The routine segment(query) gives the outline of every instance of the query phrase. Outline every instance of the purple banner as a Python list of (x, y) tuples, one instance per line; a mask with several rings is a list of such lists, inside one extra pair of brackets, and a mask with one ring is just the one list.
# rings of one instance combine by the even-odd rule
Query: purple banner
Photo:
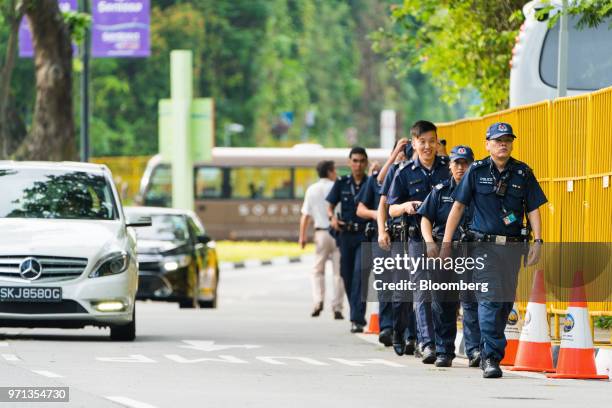
[[(21, 22), (19, 29), (19, 57), (27, 57), (31, 58), (34, 54), (34, 49), (32, 39), (32, 35), (27, 18), (24, 17)], [(72, 11), (77, 11), (78, 7), (77, 4), (77, 0), (58, 0), (59, 5), (61, 12)], [(73, 47), (73, 53), (77, 53), (76, 47)]]
[(150, 0), (94, 0), (92, 14), (92, 30), (91, 34), (92, 44), (92, 57), (148, 57), (150, 53)]

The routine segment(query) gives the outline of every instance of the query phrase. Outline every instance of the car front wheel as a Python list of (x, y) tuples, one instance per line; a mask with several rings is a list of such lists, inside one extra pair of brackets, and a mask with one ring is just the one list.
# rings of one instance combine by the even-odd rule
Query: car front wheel
[(136, 317), (135, 310), (136, 306), (134, 304), (133, 310), (132, 321), (125, 325), (121, 325), (111, 326), (110, 331), (110, 337), (112, 341), (134, 341), (136, 336)]

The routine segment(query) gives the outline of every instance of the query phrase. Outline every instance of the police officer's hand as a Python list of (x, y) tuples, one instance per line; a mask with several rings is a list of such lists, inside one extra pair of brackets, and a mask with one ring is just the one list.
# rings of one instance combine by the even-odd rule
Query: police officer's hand
[(541, 248), (542, 244), (539, 242), (535, 242), (530, 245), (529, 251), (527, 259), (527, 266), (531, 266), (536, 264), (539, 262), (541, 254)]
[(340, 220), (336, 217), (335, 216), (331, 218), (330, 223), (333, 229), (337, 231), (341, 231), (342, 227), (342, 226), (346, 225), (344, 224), (346, 223)]
[(299, 245), (301, 249), (304, 249), (306, 245), (306, 239), (302, 237), (300, 237), (298, 241)]
[(443, 261), (451, 257), (451, 253), (452, 245), (450, 242), (443, 242), (440, 247), (439, 256)]
[(388, 251), (390, 250), (391, 245), (391, 241), (389, 233), (386, 231), (384, 231), (378, 235), (378, 243), (381, 249)]
[(417, 209), (419, 205), (421, 205), (422, 201), (409, 201), (404, 204), (404, 209), (406, 214), (411, 215), (417, 214), (416, 213)]
[(408, 142), (409, 141), (405, 138), (400, 138), (402, 139), (399, 139), (394, 150), (392, 151), (391, 156), (391, 157), (394, 161), (400, 153), (403, 152), (405, 147)]
[(437, 258), (439, 255), (438, 247), (436, 243), (434, 242), (427, 242), (426, 245), (427, 253), (427, 257), (432, 258)]

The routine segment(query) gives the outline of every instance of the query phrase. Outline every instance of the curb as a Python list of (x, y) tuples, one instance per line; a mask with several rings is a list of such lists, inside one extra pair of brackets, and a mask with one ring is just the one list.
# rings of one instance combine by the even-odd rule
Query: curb
[(244, 261), (236, 262), (220, 262), (220, 268), (226, 270), (238, 269), (255, 268), (264, 266), (279, 265), (284, 265), (305, 262), (314, 259), (313, 255), (309, 254), (310, 255), (304, 255), (293, 257), (278, 257), (270, 259), (265, 260), (253, 259), (248, 259)]

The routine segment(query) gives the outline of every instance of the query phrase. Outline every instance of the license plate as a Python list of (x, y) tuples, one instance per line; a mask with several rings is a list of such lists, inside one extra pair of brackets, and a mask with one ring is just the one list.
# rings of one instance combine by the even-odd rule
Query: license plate
[(60, 302), (62, 299), (62, 288), (52, 287), (0, 287), (0, 302)]

